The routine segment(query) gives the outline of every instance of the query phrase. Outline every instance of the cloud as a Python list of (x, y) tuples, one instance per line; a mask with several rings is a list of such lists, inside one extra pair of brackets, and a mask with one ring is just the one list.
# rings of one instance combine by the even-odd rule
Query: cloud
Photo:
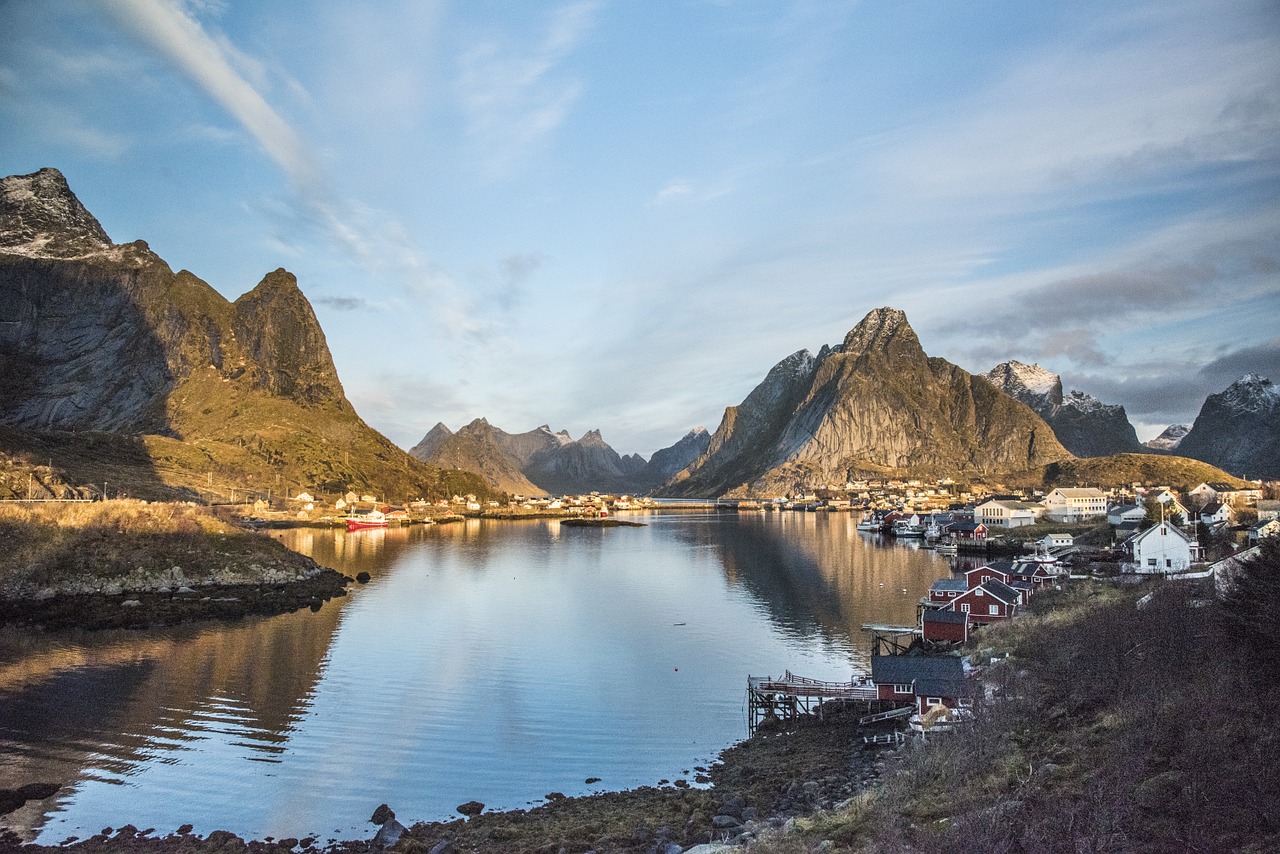
[(1211, 387), (1219, 391), (1247, 373), (1257, 373), (1280, 383), (1280, 336), (1259, 344), (1248, 346), (1222, 354), (1201, 368), (1198, 373)]
[(554, 131), (564, 121), (583, 87), (575, 77), (555, 74), (556, 68), (572, 53), (592, 24), (599, 4), (592, 2), (580, 2), (561, 7), (555, 12), (540, 44), (524, 54), (492, 40), (476, 44), (461, 55), (457, 87), (467, 118), (467, 133), (480, 148), (483, 160), (482, 168), (487, 178), (501, 177), (515, 168), (535, 146)]
[(323, 297), (313, 300), (319, 304), (324, 305), (339, 311), (345, 311), (366, 310), (372, 307), (370, 302), (362, 298), (352, 297)]

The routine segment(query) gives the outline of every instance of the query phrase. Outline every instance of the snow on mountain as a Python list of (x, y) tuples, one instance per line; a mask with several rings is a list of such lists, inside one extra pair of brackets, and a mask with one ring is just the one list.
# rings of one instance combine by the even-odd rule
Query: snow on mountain
[(1169, 426), (1158, 436), (1143, 443), (1145, 447), (1155, 450), (1166, 451), (1172, 451), (1178, 448), (1182, 440), (1190, 430), (1190, 426), (1178, 424)]

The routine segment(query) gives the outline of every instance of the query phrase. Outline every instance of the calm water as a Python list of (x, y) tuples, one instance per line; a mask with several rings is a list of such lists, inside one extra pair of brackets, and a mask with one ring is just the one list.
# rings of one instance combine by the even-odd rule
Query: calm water
[(166, 833), (189, 821), (201, 833), (224, 828), (246, 836), (365, 837), (372, 833), (369, 816), (384, 801), (406, 822), (456, 817), (455, 806), (475, 798), (496, 809), (527, 806), (553, 790), (573, 794), (691, 778), (722, 749), (746, 736), (745, 677), (791, 671), (827, 680), (866, 671), (869, 652), (862, 622), (914, 622), (914, 603), (949, 566), (930, 552), (858, 534), (850, 514), (759, 513), (751, 515), (637, 515), (647, 528), (572, 529), (553, 521), (489, 522), (349, 533), (308, 530), (280, 532), (284, 543), (350, 575), (367, 570), (373, 581), (319, 611), (151, 633), (32, 638), (12, 631), (0, 637), (0, 788), (44, 780), (65, 784), (55, 811), (44, 815), (29, 807), (6, 820), (47, 844), (128, 823)]

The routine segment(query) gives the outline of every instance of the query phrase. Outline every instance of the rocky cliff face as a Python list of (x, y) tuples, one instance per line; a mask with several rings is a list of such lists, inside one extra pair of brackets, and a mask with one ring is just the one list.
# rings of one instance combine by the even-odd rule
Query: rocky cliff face
[(655, 452), (649, 460), (644, 473), (645, 478), (656, 487), (665, 483), (701, 456), (706, 453), (710, 446), (711, 436), (705, 428), (697, 426), (673, 445)]
[(1280, 390), (1269, 379), (1251, 373), (1238, 380), (1222, 392), (1208, 396), (1190, 430), (1178, 446), (1178, 454), (1215, 465), (1238, 477), (1273, 479), (1280, 478)]
[(883, 307), (868, 314), (836, 348), (823, 348), (816, 357), (804, 350), (780, 362), (740, 406), (728, 408), (706, 454), (681, 473), (668, 491), (678, 495), (777, 494), (836, 484), (865, 473), (938, 474), (973, 473), (984, 474), (1024, 470), (1071, 457), (1042, 420), (1021, 403), (945, 360), (927, 357), (902, 311)]
[(1048, 423), (1063, 446), (1076, 456), (1085, 457), (1105, 456), (1118, 453), (1139, 452), (1143, 449), (1122, 405), (1107, 405), (1089, 395), (1073, 389), (1065, 398), (1060, 377), (1039, 366), (1010, 361), (997, 366), (982, 376), (1007, 393), (1030, 407)]
[[(43, 431), (98, 431), (160, 435), (182, 440), (203, 439), (226, 443), (227, 469), (249, 478), (248, 471), (270, 466), (272, 485), (288, 477), (315, 487), (329, 480), (333, 486), (433, 480), (436, 471), (401, 464), (409, 458), (360, 420), (345, 398), (322, 329), (292, 274), (277, 269), (233, 304), (187, 270), (176, 273), (143, 242), (115, 245), (54, 169), (0, 179), (0, 426)], [(196, 463), (207, 477), (215, 466), (208, 456)]]
[(1159, 436), (1142, 443), (1147, 448), (1157, 451), (1171, 452), (1179, 447), (1182, 440), (1190, 430), (1187, 425), (1169, 425)]
[(484, 418), (478, 418), (453, 433), (440, 422), (408, 453), (417, 458), (444, 468), (457, 469), (477, 474), (496, 490), (507, 493), (534, 496), (547, 495), (546, 491), (529, 480), (522, 471), (519, 461), (507, 450), (513, 439), (518, 439), (491, 425)]

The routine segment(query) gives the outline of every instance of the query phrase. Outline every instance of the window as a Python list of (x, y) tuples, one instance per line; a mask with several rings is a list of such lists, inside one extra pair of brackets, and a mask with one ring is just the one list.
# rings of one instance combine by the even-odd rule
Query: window
[(1165, 560), (1165, 564), (1166, 568), (1171, 568), (1172, 566), (1172, 560), (1167, 558)]
[(994, 604), (989, 606), (989, 615), (999, 615), (999, 606)]
[(961, 612), (967, 614), (970, 610), (970, 605), (964, 602), (961, 606)]
[(894, 694), (912, 694), (912, 686), (909, 684), (900, 684), (894, 684), (893, 688)]
[(927, 705), (931, 706), (935, 705), (939, 705), (943, 704), (943, 698), (939, 697), (927, 697), (926, 700)]
[(980, 587), (976, 589), (975, 594), (977, 596), (983, 596), (984, 592), (982, 588)]
[(1157, 567), (1157, 558), (1150, 558), (1146, 560), (1149, 567)]

